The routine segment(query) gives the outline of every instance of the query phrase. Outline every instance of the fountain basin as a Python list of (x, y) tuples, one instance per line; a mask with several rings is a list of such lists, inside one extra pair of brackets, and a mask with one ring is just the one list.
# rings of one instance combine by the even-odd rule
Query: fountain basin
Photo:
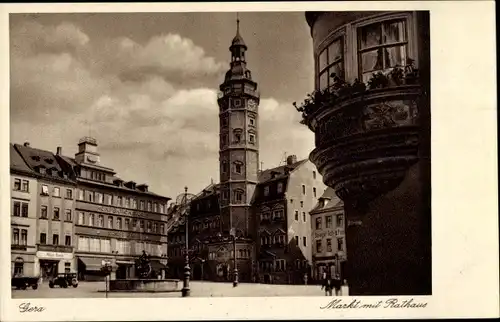
[(109, 280), (109, 291), (114, 292), (173, 292), (180, 291), (180, 280), (176, 279), (118, 279), (114, 280)]

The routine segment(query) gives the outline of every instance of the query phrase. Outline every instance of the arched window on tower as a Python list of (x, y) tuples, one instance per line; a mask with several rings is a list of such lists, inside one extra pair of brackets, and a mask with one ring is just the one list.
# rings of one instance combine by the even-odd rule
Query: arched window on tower
[(249, 143), (251, 144), (255, 144), (256, 142), (256, 131), (251, 129), (251, 130), (248, 131), (249, 139)]
[(242, 140), (243, 133), (242, 129), (236, 129), (233, 131), (233, 135), (234, 139), (233, 142), (236, 143), (240, 143)]
[(222, 161), (222, 173), (227, 173), (228, 168), (227, 165), (227, 161), (223, 160), (225, 161)]

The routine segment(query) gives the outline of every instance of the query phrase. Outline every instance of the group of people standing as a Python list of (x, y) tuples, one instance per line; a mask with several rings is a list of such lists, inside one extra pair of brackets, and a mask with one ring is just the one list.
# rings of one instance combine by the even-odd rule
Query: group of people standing
[(332, 296), (333, 294), (333, 290), (335, 290), (335, 296), (337, 296), (341, 295), (342, 281), (339, 274), (337, 274), (332, 278), (328, 276), (326, 272), (323, 273), (322, 284), (321, 289), (326, 291), (325, 292), (325, 296)]

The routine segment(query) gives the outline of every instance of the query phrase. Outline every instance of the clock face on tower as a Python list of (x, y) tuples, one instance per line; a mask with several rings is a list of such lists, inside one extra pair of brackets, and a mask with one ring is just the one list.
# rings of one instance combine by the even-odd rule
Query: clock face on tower
[(257, 104), (257, 102), (253, 99), (249, 99), (248, 101), (248, 105), (249, 109), (255, 110), (254, 109), (256, 108)]

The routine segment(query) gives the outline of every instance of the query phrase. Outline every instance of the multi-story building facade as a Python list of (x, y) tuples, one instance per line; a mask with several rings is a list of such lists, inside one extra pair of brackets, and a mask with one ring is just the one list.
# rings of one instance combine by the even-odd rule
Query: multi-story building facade
[(37, 179), (36, 186), (32, 188), (36, 193), (33, 197), (36, 214), (36, 232), (33, 237), (36, 241), (35, 272), (45, 281), (56, 274), (65, 272), (72, 273), (77, 271), (76, 262), (74, 255), (74, 218), (75, 204), (74, 199), (76, 184), (73, 173), (63, 166), (52, 152), (33, 148), (26, 142), (23, 146), (15, 143), (14, 148)]
[(125, 182), (116, 176), (116, 172), (111, 168), (103, 166), (100, 162), (100, 156), (97, 149), (97, 142), (94, 138), (83, 137), (78, 144), (78, 151), (73, 159), (58, 153), (59, 159), (64, 161), (66, 165), (75, 172), (77, 185), (75, 211), (76, 211), (75, 236), (76, 254), (80, 279), (87, 280), (100, 279), (102, 275), (100, 270), (103, 261), (110, 262), (112, 267), (111, 278), (127, 278), (136, 277), (135, 270), (135, 261), (144, 251), (150, 255), (152, 267), (156, 274), (164, 277), (165, 273), (167, 257), (167, 238), (166, 234), (167, 214), (167, 204), (170, 198), (161, 196), (149, 191), (147, 184), (137, 184), (132, 181)]
[(39, 264), (36, 257), (37, 245), (37, 201), (38, 195), (37, 176), (28, 166), (12, 144), (10, 147), (11, 198), (11, 274), (18, 276), (39, 276)]
[(346, 231), (347, 246), (349, 253), (348, 266), (350, 295), (429, 295), (432, 291), (431, 250), (431, 233), (430, 64), (430, 20), (428, 11), (343, 11), (339, 12), (306, 12), (306, 18), (311, 30), (315, 66), (314, 70), (315, 84), (314, 100), (306, 100), (298, 108), (303, 117), (302, 123), (315, 133), (315, 148), (310, 157), (328, 186), (333, 188), (343, 201), (347, 220)]
[(332, 279), (337, 273), (343, 279), (347, 278), (347, 273), (345, 266), (347, 259), (347, 253), (345, 239), (345, 223), (343, 203), (332, 188), (327, 188), (323, 194), (319, 199), (317, 205), (310, 211), (312, 235), (312, 251), (313, 265), (312, 276), (314, 280), (319, 281), (325, 272)]
[(311, 225), (308, 213), (315, 205), (319, 196), (324, 191), (325, 187), (313, 164), (307, 160), (297, 161), (296, 156), (292, 155), (286, 158), (286, 165), (263, 171), (259, 177), (259, 182), (253, 204), (256, 220), (255, 229), (256, 233), (257, 275), (259, 281), (267, 283), (304, 283), (305, 276), (311, 277), (312, 254), (311, 249)]

